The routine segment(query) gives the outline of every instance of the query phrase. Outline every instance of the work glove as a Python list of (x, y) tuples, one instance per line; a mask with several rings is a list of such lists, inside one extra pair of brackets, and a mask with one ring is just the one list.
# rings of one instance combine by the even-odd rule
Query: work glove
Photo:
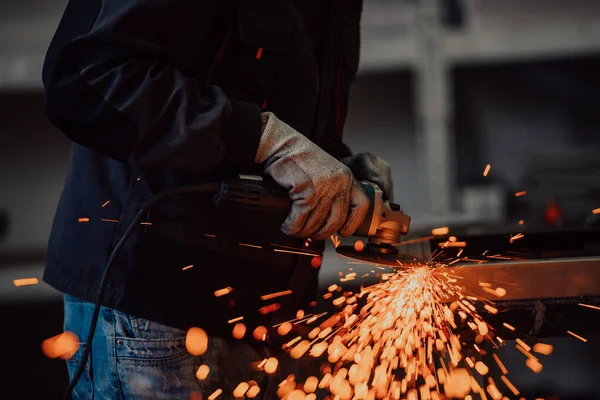
[(359, 153), (355, 155), (341, 159), (340, 161), (346, 165), (352, 172), (356, 180), (361, 181), (367, 181), (375, 184), (381, 188), (386, 198), (391, 202), (393, 201), (393, 184), (390, 165), (386, 161), (371, 153), (367, 152), (365, 153)]
[(323, 240), (337, 232), (342, 236), (349, 236), (356, 231), (365, 217), (369, 207), (369, 200), (354, 178), (349, 168), (331, 156), (307, 138), (276, 117), (273, 113), (263, 113), (263, 120), (266, 120), (254, 162), (261, 164), (265, 163), (265, 173), (281, 186), (287, 189), (292, 203), (291, 210), (281, 228), (285, 234), (298, 237), (311, 237), (317, 240)]

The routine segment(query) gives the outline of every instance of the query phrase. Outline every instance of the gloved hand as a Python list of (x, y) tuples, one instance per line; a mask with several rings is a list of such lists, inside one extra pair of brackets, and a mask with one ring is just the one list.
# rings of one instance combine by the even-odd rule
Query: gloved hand
[(356, 231), (365, 217), (369, 207), (369, 200), (354, 178), (349, 168), (331, 156), (315, 144), (271, 113), (264, 113), (262, 117), (267, 119), (255, 159), (256, 164), (266, 162), (265, 173), (271, 177), (280, 185), (288, 190), (292, 203), (292, 209), (282, 226), (282, 231), (290, 236), (309, 237), (319, 240), (325, 239), (337, 232), (342, 236), (348, 236)]
[(341, 159), (340, 161), (349, 167), (357, 181), (366, 181), (377, 184), (382, 190), (391, 203), (393, 200), (393, 184), (390, 165), (386, 161), (371, 153), (367, 152), (368, 153), (359, 153), (355, 155)]

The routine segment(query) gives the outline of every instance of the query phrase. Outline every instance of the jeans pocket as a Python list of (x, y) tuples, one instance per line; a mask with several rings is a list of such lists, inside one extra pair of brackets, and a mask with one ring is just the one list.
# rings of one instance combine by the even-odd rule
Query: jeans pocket
[(185, 338), (187, 333), (186, 331), (142, 318), (118, 312), (116, 312), (116, 318), (127, 318), (131, 326), (131, 333), (133, 338), (144, 339), (162, 339), (166, 338), (177, 339)]
[(137, 317), (118, 311), (114, 311), (115, 322), (117, 327), (116, 338), (116, 355), (121, 363), (131, 365), (160, 366), (177, 365), (183, 362), (191, 365), (193, 361), (191, 355), (187, 352), (185, 344), (186, 331), (175, 328), (142, 318)]
[(179, 365), (183, 363), (193, 365), (193, 357), (187, 352), (185, 344), (185, 338), (177, 339), (172, 339), (168, 338), (158, 339), (116, 338), (116, 353), (120, 364), (127, 365), (166, 367), (170, 365)]
[(192, 392), (196, 390), (195, 359), (187, 351), (185, 344), (185, 331), (177, 329), (115, 311), (115, 319), (117, 331), (115, 339), (116, 365), (124, 398), (129, 399), (189, 399)]

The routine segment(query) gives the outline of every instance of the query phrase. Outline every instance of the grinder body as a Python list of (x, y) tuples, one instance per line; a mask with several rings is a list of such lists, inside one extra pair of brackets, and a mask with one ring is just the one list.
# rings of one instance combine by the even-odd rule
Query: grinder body
[[(384, 197), (383, 191), (375, 184), (368, 182), (359, 182), (361, 187), (369, 199), (369, 208), (367, 214), (359, 227), (351, 236), (367, 238), (368, 242), (364, 249), (357, 249), (353, 246), (339, 246), (336, 250), (339, 254), (364, 261), (396, 266), (400, 263), (413, 261), (408, 257), (400, 254), (394, 246), (400, 243), (402, 235), (406, 235), (410, 227), (410, 216), (404, 213), (399, 205), (388, 201)], [(216, 207), (226, 212), (245, 213), (258, 213), (287, 215), (292, 205), (286, 190), (272, 181), (268, 181), (258, 177), (246, 177), (238, 180), (231, 180), (222, 182), (220, 189), (214, 199)]]

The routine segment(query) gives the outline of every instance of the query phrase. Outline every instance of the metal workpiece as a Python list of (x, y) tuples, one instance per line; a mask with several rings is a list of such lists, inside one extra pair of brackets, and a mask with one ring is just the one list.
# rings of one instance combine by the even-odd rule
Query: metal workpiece
[[(579, 257), (544, 260), (515, 261), (474, 264), (453, 265), (448, 269), (460, 280), (459, 284), (465, 287), (473, 295), (485, 298), (497, 302), (516, 300), (536, 300), (593, 297), (600, 296), (600, 257)], [(498, 296), (490, 293), (489, 287), (493, 288), (502, 287), (506, 292), (505, 296)]]

